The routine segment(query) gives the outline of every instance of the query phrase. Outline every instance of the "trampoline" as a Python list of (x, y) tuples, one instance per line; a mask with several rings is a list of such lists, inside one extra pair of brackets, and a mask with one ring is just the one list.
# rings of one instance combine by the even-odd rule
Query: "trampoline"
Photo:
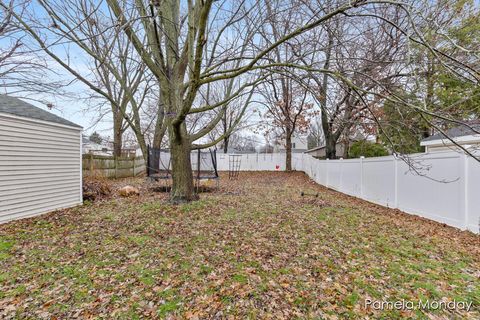
[[(201, 180), (215, 180), (217, 189), (219, 188), (219, 177), (217, 167), (217, 161), (216, 150), (210, 150), (203, 151), (199, 149), (191, 151), (191, 164), (193, 177), (195, 181), (195, 185), (197, 190), (199, 189)], [(172, 178), (171, 155), (169, 149), (159, 149), (148, 146), (147, 175), (151, 180), (160, 181), (165, 181)]]
[(147, 176), (151, 179), (157, 181), (162, 180), (171, 179), (171, 157), (170, 153), (168, 149), (159, 149), (148, 147), (147, 172)]

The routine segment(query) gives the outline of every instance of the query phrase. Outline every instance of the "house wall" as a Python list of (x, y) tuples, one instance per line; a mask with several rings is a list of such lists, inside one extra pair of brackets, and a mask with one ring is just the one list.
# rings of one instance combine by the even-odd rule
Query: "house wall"
[[(326, 156), (326, 149), (324, 146), (323, 148), (308, 152), (304, 152), (307, 154), (317, 158), (325, 158)], [(336, 153), (337, 157), (342, 157), (344, 152), (344, 144), (337, 144), (336, 147)]]
[[(292, 140), (292, 151), (303, 151), (307, 150), (307, 141), (306, 137), (301, 137), (293, 135)], [(279, 144), (274, 146), (275, 153), (276, 152), (285, 152), (286, 150), (285, 142), (283, 139)]]
[(305, 153), (313, 157), (320, 158), (324, 158), (326, 155), (326, 151), (325, 147), (311, 151)]
[(294, 149), (301, 150), (307, 150), (307, 141), (306, 137), (300, 137), (294, 136), (292, 140), (292, 143), (295, 144)]
[(71, 207), (82, 203), (81, 135), (81, 129), (43, 121), (24, 118), (0, 113), (0, 223), (15, 219), (37, 215), (62, 208)]

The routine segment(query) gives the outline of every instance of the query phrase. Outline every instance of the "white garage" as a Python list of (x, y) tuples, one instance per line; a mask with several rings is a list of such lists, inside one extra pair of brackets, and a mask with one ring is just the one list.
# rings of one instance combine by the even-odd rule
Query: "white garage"
[(33, 216), (59, 209), (75, 206), (82, 203), (82, 196), (81, 139), (82, 127), (55, 115), (16, 98), (0, 94), (0, 223), (16, 219)]

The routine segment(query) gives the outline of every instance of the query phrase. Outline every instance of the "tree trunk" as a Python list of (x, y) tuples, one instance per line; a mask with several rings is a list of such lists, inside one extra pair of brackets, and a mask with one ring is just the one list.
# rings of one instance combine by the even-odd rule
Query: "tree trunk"
[(292, 135), (289, 129), (287, 129), (286, 140), (286, 170), (287, 172), (292, 171), (292, 140), (291, 142)]
[(117, 157), (121, 156), (122, 145), (123, 141), (122, 136), (123, 136), (123, 132), (122, 128), (123, 124), (123, 116), (120, 111), (117, 110), (113, 115), (114, 119), (113, 128), (113, 136), (114, 134), (113, 143), (113, 154), (116, 158)]
[(160, 149), (161, 147), (162, 142), (166, 129), (163, 122), (164, 122), (164, 108), (162, 107), (160, 102), (158, 103), (159, 107), (159, 112), (158, 112), (154, 131), (153, 146), (155, 148)]
[(140, 135), (136, 134), (137, 140), (138, 143), (144, 160), (147, 161), (148, 157), (148, 152), (147, 145), (146, 143), (143, 135)]
[(350, 140), (347, 138), (344, 143), (343, 157), (344, 159), (348, 159), (348, 156), (350, 144)]
[(326, 158), (329, 159), (336, 159), (336, 142), (334, 138), (330, 135), (326, 135), (325, 137), (326, 147)]
[(189, 202), (198, 199), (198, 195), (195, 194), (194, 189), (190, 152), (191, 152), (190, 142), (187, 137), (186, 125), (184, 122), (177, 127), (169, 125), (170, 146), (172, 166), (172, 188), (170, 198), (171, 202), (176, 204)]
[(228, 152), (229, 141), (229, 137), (227, 137), (229, 136), (225, 137), (223, 143), (224, 141), (223, 150), (224, 148), (224, 153), (227, 154)]
[(122, 148), (122, 138), (123, 132), (120, 130), (115, 130), (114, 134), (114, 138), (113, 145), (114, 143), (113, 150), (113, 154), (115, 157), (119, 157), (121, 156)]
[[(227, 133), (228, 129), (228, 124), (227, 126), (228, 121), (227, 117), (227, 113), (225, 112), (222, 120), (223, 128), (223, 132), (224, 134)], [(229, 140), (230, 136), (226, 135), (223, 141), (224, 143), (223, 147), (225, 155), (227, 152), (228, 154), (228, 150)]]

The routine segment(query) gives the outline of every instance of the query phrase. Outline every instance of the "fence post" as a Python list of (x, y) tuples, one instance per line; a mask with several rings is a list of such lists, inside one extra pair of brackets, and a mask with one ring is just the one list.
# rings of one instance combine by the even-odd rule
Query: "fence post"
[(135, 173), (135, 155), (133, 158), (133, 172), (132, 176), (135, 177), (136, 176)]
[(300, 171), (306, 172), (304, 163), (305, 163), (306, 154), (304, 153), (302, 153), (301, 156), (301, 161), (299, 166), (301, 169)]
[(143, 157), (144, 163), (146, 166), (146, 172), (148, 178), (150, 175), (149, 163), (150, 157), (150, 147), (151, 146), (147, 145), (147, 159), (144, 158), (144, 155)]
[(117, 156), (114, 156), (114, 161), (115, 175), (115, 179), (119, 178), (118, 177), (117, 169), (118, 165), (117, 164)]
[(94, 174), (94, 160), (93, 153), (90, 153), (90, 169), (89, 167), (90, 172), (90, 176), (93, 176)]
[(338, 191), (343, 191), (342, 185), (343, 175), (343, 160), (344, 160), (342, 156), (340, 159), (339, 165), (340, 169), (339, 185), (338, 189), (340, 190)]
[(460, 154), (463, 162), (464, 170), (463, 169), (464, 183), (463, 190), (464, 196), (462, 200), (464, 203), (463, 208), (464, 212), (464, 223), (465, 229), (469, 230), (468, 229), (469, 225), (468, 223), (469, 217), (468, 196), (468, 185), (469, 177), (468, 166), (469, 156), (464, 152)]
[(360, 156), (360, 198), (364, 199), (363, 198), (364, 194), (364, 182), (363, 165), (363, 161), (365, 157), (364, 156)]
[(327, 189), (329, 185), (329, 158), (326, 158), (326, 182), (325, 182)]
[(394, 153), (393, 157), (394, 165), (394, 206), (392, 207), (397, 208), (398, 208), (398, 168), (398, 160), (396, 155)]

